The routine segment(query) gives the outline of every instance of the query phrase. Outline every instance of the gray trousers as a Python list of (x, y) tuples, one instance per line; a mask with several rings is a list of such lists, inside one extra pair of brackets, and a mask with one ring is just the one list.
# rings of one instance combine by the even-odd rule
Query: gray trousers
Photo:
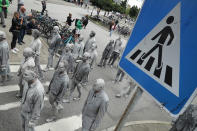
[(53, 114), (52, 115), (56, 117), (58, 117), (58, 111), (56, 107), (58, 103), (57, 98), (55, 95), (50, 92), (49, 95), (49, 103), (51, 104), (52, 108), (52, 112)]
[(38, 56), (36, 56), (35, 59), (36, 70), (37, 70), (40, 78), (43, 78), (43, 75), (40, 64), (40, 57)]
[(81, 87), (82, 87), (80, 83), (80, 81), (79, 81), (74, 78), (73, 78), (71, 87), (70, 92), (70, 100), (71, 98), (73, 93), (76, 87), (77, 87), (78, 92), (79, 94), (78, 96), (80, 99), (81, 95)]
[(28, 126), (30, 119), (30, 115), (27, 113), (21, 113), (22, 125), (22, 131), (35, 131), (34, 127), (30, 127)]
[(105, 68), (106, 64), (106, 63), (108, 59), (109, 58), (105, 58), (103, 55), (100, 61), (99, 66), (102, 66), (100, 67), (104, 66)]
[(47, 68), (52, 67), (53, 67), (53, 59), (55, 52), (55, 50), (51, 49), (47, 50), (49, 51), (48, 61)]
[[(125, 74), (122, 70), (118, 69), (118, 71), (116, 75), (115, 81), (122, 81)], [(119, 78), (120, 78), (120, 79), (119, 80)]]
[(118, 53), (114, 51), (113, 51), (111, 56), (108, 62), (108, 64), (113, 65), (115, 61), (116, 61), (119, 56), (119, 53)]
[(2, 25), (5, 25), (5, 18), (3, 8), (1, 13), (0, 11), (1, 19), (1, 21)]
[(19, 92), (20, 96), (24, 95), (23, 94), (24, 85), (23, 84), (23, 75), (20, 75), (19, 78), (19, 84), (18, 84), (20, 89)]
[(84, 116), (83, 114), (82, 119), (82, 131), (90, 131), (90, 129), (92, 125), (92, 122), (93, 124), (95, 117), (94, 119), (87, 116)]

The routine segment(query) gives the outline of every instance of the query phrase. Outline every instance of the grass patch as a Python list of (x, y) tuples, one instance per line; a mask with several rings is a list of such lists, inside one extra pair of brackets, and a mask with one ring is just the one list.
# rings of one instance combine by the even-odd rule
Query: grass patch
[(109, 25), (104, 23), (98, 19), (94, 18), (90, 16), (89, 15), (89, 20), (96, 24), (104, 27), (108, 29), (109, 27)]

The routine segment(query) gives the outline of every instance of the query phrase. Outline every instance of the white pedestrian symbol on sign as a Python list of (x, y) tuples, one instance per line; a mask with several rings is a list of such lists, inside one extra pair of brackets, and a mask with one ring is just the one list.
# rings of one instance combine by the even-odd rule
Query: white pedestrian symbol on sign
[(155, 26), (136, 46), (126, 57), (127, 59), (146, 73), (170, 91), (177, 96), (179, 96), (179, 75), (180, 53), (180, 8), (181, 4), (179, 3), (176, 7), (169, 12), (160, 22), (160, 23)]

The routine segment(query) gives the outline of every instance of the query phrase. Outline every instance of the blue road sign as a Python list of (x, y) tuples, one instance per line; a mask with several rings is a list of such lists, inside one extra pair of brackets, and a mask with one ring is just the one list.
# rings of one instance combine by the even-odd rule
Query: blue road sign
[(153, 96), (155, 100), (164, 106), (166, 110), (174, 116), (178, 116), (184, 109), (188, 104), (190, 104), (196, 93), (197, 81), (196, 74), (197, 76), (197, 34), (197, 14), (196, 16), (197, 8), (197, 0), (145, 0), (142, 8), (135, 25), (119, 64), (122, 69), (128, 74), (144, 89), (151, 95)]

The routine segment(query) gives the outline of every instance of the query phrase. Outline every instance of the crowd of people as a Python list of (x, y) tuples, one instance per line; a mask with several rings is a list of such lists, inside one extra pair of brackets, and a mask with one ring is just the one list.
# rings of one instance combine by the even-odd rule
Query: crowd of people
[[(47, 123), (58, 119), (58, 115), (63, 108), (63, 102), (69, 103), (73, 100), (78, 101), (81, 99), (81, 91), (82, 87), (86, 86), (89, 81), (89, 75), (95, 66), (103, 67), (105, 68), (107, 63), (111, 68), (116, 61), (120, 58), (123, 50), (121, 37), (110, 41), (105, 48), (102, 54), (102, 57), (98, 65), (96, 65), (98, 54), (97, 50), (96, 33), (95, 31), (91, 31), (87, 40), (85, 41), (81, 33), (81, 30), (86, 28), (88, 21), (88, 15), (81, 19), (73, 19), (71, 13), (67, 18), (66, 24), (71, 28), (73, 22), (75, 21), (75, 32), (74, 43), (68, 43), (61, 49), (62, 41), (60, 34), (59, 26), (54, 26), (52, 36), (48, 43), (49, 47), (48, 50), (49, 54), (48, 59), (48, 63), (45, 69), (41, 69), (40, 62), (40, 57), (41, 49), (43, 44), (40, 39), (41, 34), (35, 24), (35, 20), (31, 19), (29, 23), (28, 20), (32, 15), (26, 15), (26, 10), (24, 4), (24, 0), (18, 0), (18, 11), (14, 12), (12, 20), (12, 24), (9, 30), (13, 35), (10, 49), (9, 49), (9, 45), (6, 39), (6, 33), (0, 30), (0, 67), (1, 85), (6, 85), (6, 81), (12, 79), (9, 62), (10, 57), (9, 52), (11, 48), (11, 53), (16, 53), (20, 50), (16, 48), (17, 40), (20, 45), (25, 43), (23, 39), (26, 33), (27, 29), (33, 29), (32, 34), (33, 40), (23, 51), (23, 56), (24, 56), (17, 74), (18, 78), (19, 91), (16, 96), (21, 102), (22, 131), (33, 131), (36, 124), (39, 118), (44, 105), (44, 100), (45, 94), (48, 94), (50, 105), (51, 103), (52, 117), (46, 119)], [(83, 107), (82, 114), (82, 131), (95, 131), (107, 110), (109, 103), (109, 99), (107, 94), (104, 90), (105, 82), (102, 78), (96, 79), (88, 95)], [(54, 70), (54, 73), (46, 92), (45, 91), (42, 82), (44, 79), (44, 73), (50, 70)], [(122, 81), (125, 73), (120, 69), (119, 69), (116, 76), (115, 82)], [(57, 63), (54, 64), (53, 58), (55, 54), (57, 54), (60, 49), (62, 52)], [(42, 1), (42, 6), (43, 8), (41, 14), (46, 10), (46, 1)], [(73, 97), (73, 93), (77, 87), (78, 95), (77, 97)], [(69, 98), (65, 99), (65, 93), (69, 91)]]

